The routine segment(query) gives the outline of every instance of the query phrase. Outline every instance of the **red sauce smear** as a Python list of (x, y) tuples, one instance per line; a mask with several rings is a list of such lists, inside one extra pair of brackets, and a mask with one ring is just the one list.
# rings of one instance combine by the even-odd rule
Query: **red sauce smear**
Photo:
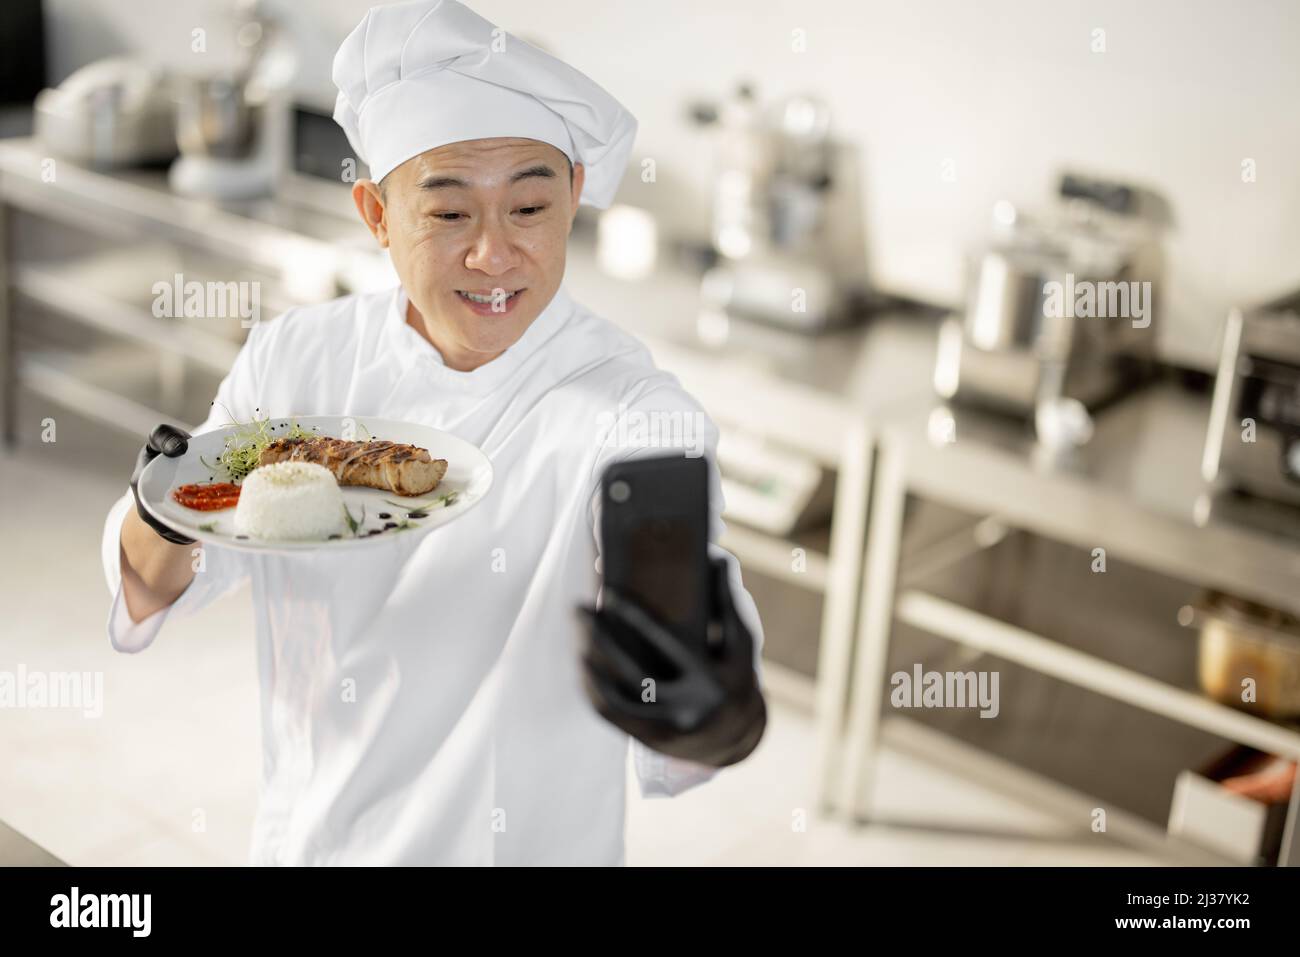
[(233, 508), (237, 503), (240, 492), (240, 487), (231, 483), (223, 482), (219, 483), (191, 484), (181, 486), (173, 491), (173, 496), (178, 503), (187, 508), (202, 511), (212, 511)]

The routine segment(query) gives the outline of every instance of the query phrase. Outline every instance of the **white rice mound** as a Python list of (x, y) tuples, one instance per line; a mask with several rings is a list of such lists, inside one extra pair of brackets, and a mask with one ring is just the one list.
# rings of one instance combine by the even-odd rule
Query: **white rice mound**
[(332, 473), (324, 467), (315, 463), (288, 461), (258, 467), (243, 480), (234, 518), (235, 533), (270, 540), (325, 540), (329, 535), (342, 532), (346, 524), (342, 494)]

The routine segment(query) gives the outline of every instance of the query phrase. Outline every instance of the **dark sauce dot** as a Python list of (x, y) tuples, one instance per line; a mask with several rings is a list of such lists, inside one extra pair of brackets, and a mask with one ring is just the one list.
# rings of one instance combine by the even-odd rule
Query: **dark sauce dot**
[(241, 534), (234, 537), (238, 540), (244, 540), (248, 539), (248, 535), (246, 535)]
[(340, 539), (342, 535), (335, 533), (337, 534), (332, 534), (327, 537), (331, 540)]
[(384, 528), (387, 529), (396, 528), (398, 523), (390, 521), (385, 523)]
[(378, 518), (383, 519), (387, 519), (391, 518), (391, 514), (386, 512), (378, 513)]
[(424, 511), (413, 511), (408, 513), (408, 518), (415, 519), (426, 518), (428, 515), (428, 513)]

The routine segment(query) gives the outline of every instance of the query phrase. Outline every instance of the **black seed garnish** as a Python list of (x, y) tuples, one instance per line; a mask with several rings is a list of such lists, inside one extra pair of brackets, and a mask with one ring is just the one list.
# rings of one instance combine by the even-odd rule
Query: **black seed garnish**
[(384, 528), (389, 529), (397, 527), (397, 523), (390, 521), (385, 523)]
[(338, 539), (342, 538), (341, 537), (341, 535), (336, 533), (337, 534), (332, 534), (327, 537), (331, 540)]
[(427, 512), (423, 511), (413, 511), (408, 513), (408, 518), (416, 519), (420, 518), (424, 518), (428, 517)]
[(380, 519), (387, 519), (391, 518), (391, 514), (386, 512), (382, 512), (377, 514)]
[(240, 534), (241, 535), (236, 535), (235, 538), (239, 540), (245, 540), (249, 538), (247, 537), (249, 536)]

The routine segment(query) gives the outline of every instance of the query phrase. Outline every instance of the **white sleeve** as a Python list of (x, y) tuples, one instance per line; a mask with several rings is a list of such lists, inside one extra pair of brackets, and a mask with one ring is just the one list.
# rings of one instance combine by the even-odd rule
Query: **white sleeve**
[(121, 582), (120, 533), (127, 511), (134, 508), (134, 500), (129, 490), (111, 509), (106, 520), (103, 539), (102, 554), (106, 579), (112, 598), (107, 627), (110, 644), (117, 651), (131, 653), (142, 651), (153, 642), (165, 621), (175, 617), (184, 617), (197, 611), (238, 587), (248, 576), (237, 551), (194, 545), (192, 555), (196, 571), (191, 583), (174, 602), (137, 623), (132, 620), (127, 610)]
[[(717, 544), (725, 529), (722, 515), (725, 507), (716, 455), (718, 428), (701, 406), (670, 376), (665, 373), (663, 381), (620, 410), (621, 418), (616, 421), (602, 446), (593, 475), (594, 486), (589, 513), (597, 552), (596, 571), (601, 572), (599, 527), (601, 507), (600, 480), (606, 468), (616, 462), (661, 455), (674, 448), (683, 448), (689, 456), (703, 455), (709, 463), (710, 512), (709, 555), (728, 561), (731, 592), (738, 614), (754, 638), (755, 670), (761, 675), (762, 624), (754, 600), (743, 585), (740, 564), (736, 557)], [(719, 769), (660, 754), (633, 738), (633, 759), (643, 796), (674, 796), (713, 778)]]
[[(167, 619), (192, 614), (236, 588), (248, 578), (247, 566), (238, 551), (196, 544), (192, 547), (195, 575), (189, 586), (173, 603), (137, 623), (130, 618), (123, 595), (120, 541), (122, 525), (128, 510), (134, 508), (134, 499), (129, 490), (113, 505), (105, 521), (101, 551), (107, 585), (112, 598), (107, 624), (108, 639), (115, 650), (128, 653), (138, 652), (151, 645)], [(202, 433), (236, 420), (249, 421), (262, 401), (261, 388), (274, 329), (281, 319), (254, 324), (229, 373), (221, 382), (207, 418), (194, 434)]]

